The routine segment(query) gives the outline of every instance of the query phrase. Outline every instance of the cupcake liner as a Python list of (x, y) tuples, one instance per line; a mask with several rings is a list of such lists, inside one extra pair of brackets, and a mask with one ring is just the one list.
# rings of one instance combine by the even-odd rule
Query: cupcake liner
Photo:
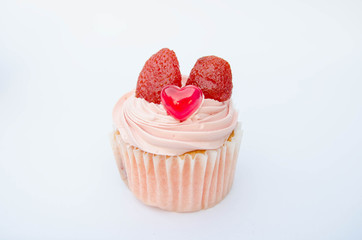
[(119, 132), (120, 131), (116, 130), (111, 134), (110, 138), (113, 151), (117, 166), (118, 169), (120, 173), (122, 179), (128, 186), (127, 176), (123, 161), (122, 162), (121, 147), (120, 143), (118, 140), (119, 136)]
[(148, 205), (158, 207), (165, 210), (180, 212), (191, 212), (212, 207), (223, 199), (230, 190), (233, 182), (235, 170), (242, 134), (239, 123), (234, 132), (234, 136), (217, 149), (211, 150), (199, 150), (176, 156), (171, 156), (159, 155), (145, 152), (123, 141), (117, 129), (112, 136), (112, 145), (118, 168), (122, 178), (137, 198)]

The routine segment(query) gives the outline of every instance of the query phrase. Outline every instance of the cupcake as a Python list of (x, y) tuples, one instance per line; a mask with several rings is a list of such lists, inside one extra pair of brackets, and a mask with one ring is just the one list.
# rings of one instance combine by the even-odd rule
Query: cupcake
[(198, 59), (189, 76), (182, 76), (179, 67), (179, 63), (174, 52), (165, 47), (147, 60), (139, 76), (136, 89), (122, 96), (113, 109), (113, 118), (114, 130), (111, 138), (114, 154), (121, 177), (136, 197), (145, 204), (170, 211), (181, 212), (190, 212), (210, 208), (222, 200), (228, 193), (232, 186), (242, 133), (237, 113), (233, 107), (231, 99), (232, 89), (232, 78), (230, 66), (224, 59), (214, 56), (208, 56)]

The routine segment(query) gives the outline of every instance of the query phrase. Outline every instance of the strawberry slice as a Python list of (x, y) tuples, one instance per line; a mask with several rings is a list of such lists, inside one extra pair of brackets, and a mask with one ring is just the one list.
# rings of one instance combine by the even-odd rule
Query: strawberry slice
[(186, 85), (194, 85), (199, 87), (202, 91), (205, 97), (216, 100), (222, 102), (227, 100), (231, 98), (233, 85), (232, 82), (232, 75), (230, 66), (228, 62), (223, 59), (219, 57), (213, 56), (206, 56), (198, 59), (191, 72), (187, 81)]
[(181, 87), (181, 73), (179, 67), (179, 63), (175, 54), (173, 51), (167, 48), (163, 48), (155, 54), (150, 57), (146, 62), (138, 78), (135, 96), (139, 98), (142, 98), (149, 102), (152, 102), (157, 104), (161, 104), (161, 98), (160, 96), (162, 88), (168, 85), (173, 85)]

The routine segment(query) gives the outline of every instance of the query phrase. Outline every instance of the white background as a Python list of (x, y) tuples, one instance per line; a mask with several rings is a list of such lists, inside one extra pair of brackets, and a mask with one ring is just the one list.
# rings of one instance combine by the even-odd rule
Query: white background
[[(126, 1), (4, 1), (0, 1), (0, 239), (264, 239), (362, 239), (362, 106), (362, 2), (357, 0), (261, 1)], [(214, 208), (190, 214), (169, 213), (145, 206), (136, 199), (121, 181), (111, 150), (108, 135), (112, 128), (111, 113), (113, 105), (121, 95), (135, 87), (138, 75), (145, 61), (162, 47), (169, 47), (177, 53), (183, 74), (188, 74), (198, 57), (215, 54), (228, 60), (232, 68), (234, 85), (233, 96), (245, 132), (233, 187), (226, 199)]]

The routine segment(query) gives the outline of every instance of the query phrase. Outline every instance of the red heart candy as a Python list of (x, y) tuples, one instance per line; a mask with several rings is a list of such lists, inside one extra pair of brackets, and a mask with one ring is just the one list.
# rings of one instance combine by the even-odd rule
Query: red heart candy
[(163, 88), (161, 92), (161, 102), (169, 115), (170, 115), (176, 119), (182, 121), (186, 120), (190, 116), (197, 111), (197, 110), (201, 105), (203, 101), (203, 94), (201, 90), (196, 86), (192, 85), (188, 85), (182, 88), (172, 85)]

